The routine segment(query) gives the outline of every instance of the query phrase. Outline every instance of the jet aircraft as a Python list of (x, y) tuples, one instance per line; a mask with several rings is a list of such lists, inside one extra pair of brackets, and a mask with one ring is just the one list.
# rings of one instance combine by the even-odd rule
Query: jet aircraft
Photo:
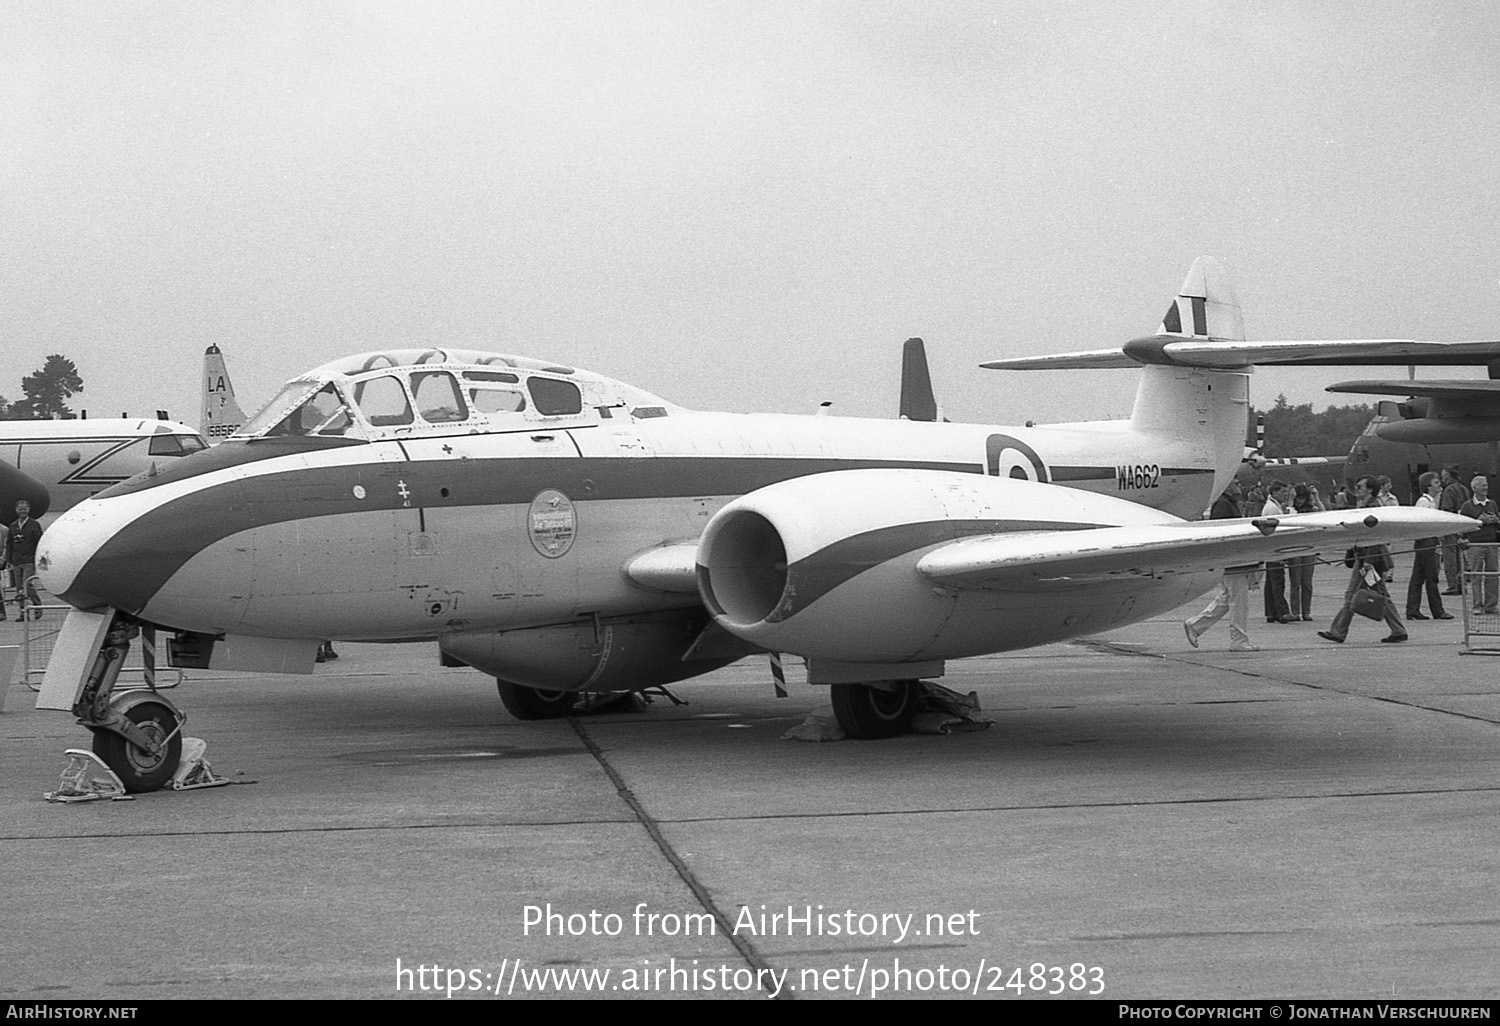
[(1061, 641), (1153, 618), (1208, 590), (1225, 565), (1473, 528), (1470, 519), (1413, 508), (1193, 522), (1241, 463), (1250, 371), (1257, 360), (1378, 352), (1444, 352), (1490, 344), (1390, 341), (1244, 343), (1240, 314), (1221, 267), (1206, 258), (1195, 264), (1158, 333), (1112, 350), (987, 364), (1010, 369), (1128, 365), (1141, 375), (1130, 420), (1017, 427), (940, 422), (933, 407), (912, 421), (696, 412), (611, 378), (544, 361), (451, 347), (375, 351), (332, 361), (299, 376), (223, 443), (111, 488), (59, 518), (44, 538), (37, 565), (48, 590), (71, 604), (37, 706), (72, 711), (94, 735), (95, 749), (133, 792), (160, 787), (178, 767), (182, 712), (152, 690), (114, 691), (115, 674), (137, 632), (168, 632), (175, 665), (310, 673), (319, 640), (435, 641), (442, 659), (494, 677), (504, 706), (521, 719), (566, 716), (583, 693), (639, 691), (693, 677), (757, 651), (801, 657), (813, 685), (827, 685), (841, 726), (854, 738), (890, 737), (907, 729), (920, 698), (919, 680), (942, 676), (947, 660)]

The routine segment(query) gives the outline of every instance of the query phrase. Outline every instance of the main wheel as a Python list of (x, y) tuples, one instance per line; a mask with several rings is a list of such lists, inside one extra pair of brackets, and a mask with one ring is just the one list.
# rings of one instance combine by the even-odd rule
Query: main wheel
[(179, 766), (181, 753), (181, 739), (177, 717), (169, 707), (158, 702), (146, 701), (129, 708), (124, 715), (154, 742), (165, 742), (165, 746), (155, 754), (148, 753), (117, 733), (101, 729), (94, 730), (92, 749), (120, 779), (128, 793), (143, 793), (157, 790), (169, 781)]
[(831, 702), (839, 725), (848, 737), (855, 739), (882, 739), (894, 737), (908, 732), (917, 710), (922, 692), (919, 680), (895, 681), (891, 690), (860, 684), (835, 684), (831, 686)]
[(558, 718), (565, 716), (572, 710), (577, 700), (577, 692), (549, 691), (530, 688), (497, 678), (497, 689), (503, 705), (510, 714), (519, 720), (532, 720)]

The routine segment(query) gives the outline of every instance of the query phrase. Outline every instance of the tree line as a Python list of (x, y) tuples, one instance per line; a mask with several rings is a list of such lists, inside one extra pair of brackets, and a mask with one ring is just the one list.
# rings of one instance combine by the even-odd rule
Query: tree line
[(1269, 410), (1254, 411), (1265, 415), (1265, 444), (1261, 454), (1269, 458), (1346, 455), (1375, 413), (1374, 407), (1369, 404), (1331, 406), (1319, 413), (1314, 413), (1311, 404), (1290, 405), (1283, 393)]
[(83, 392), (84, 385), (73, 361), (59, 354), (49, 355), (41, 368), (23, 378), (21, 384), (23, 398), (12, 402), (0, 394), (0, 420), (32, 420), (73, 419), (77, 416), (66, 404), (74, 393)]

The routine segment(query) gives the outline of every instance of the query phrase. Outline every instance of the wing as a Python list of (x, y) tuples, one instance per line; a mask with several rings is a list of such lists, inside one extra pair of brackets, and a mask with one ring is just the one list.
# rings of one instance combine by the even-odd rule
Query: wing
[(1340, 551), (1349, 547), (1471, 531), (1479, 526), (1472, 518), (1407, 507), (1302, 514), (1280, 518), (1254, 518), (1091, 529), (1080, 531), (993, 535), (957, 541), (932, 550), (919, 560), (917, 570), (935, 583), (959, 588), (1022, 590), (1045, 586), (1080, 586), (1102, 581), (1221, 571), (1227, 567), (1323, 551)]

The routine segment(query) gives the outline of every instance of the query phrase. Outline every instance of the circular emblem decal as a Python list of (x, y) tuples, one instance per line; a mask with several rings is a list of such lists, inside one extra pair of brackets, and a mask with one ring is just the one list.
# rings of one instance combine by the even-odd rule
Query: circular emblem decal
[(576, 516), (573, 504), (563, 493), (554, 489), (547, 489), (538, 494), (531, 503), (528, 515), (528, 525), (531, 541), (537, 552), (546, 558), (557, 558), (566, 554), (572, 546), (576, 532)]
[(989, 476), (1003, 477), (1049, 483), (1050, 475), (1044, 462), (1032, 447), (1012, 436), (1001, 434), (992, 434), (987, 439), (987, 472)]

